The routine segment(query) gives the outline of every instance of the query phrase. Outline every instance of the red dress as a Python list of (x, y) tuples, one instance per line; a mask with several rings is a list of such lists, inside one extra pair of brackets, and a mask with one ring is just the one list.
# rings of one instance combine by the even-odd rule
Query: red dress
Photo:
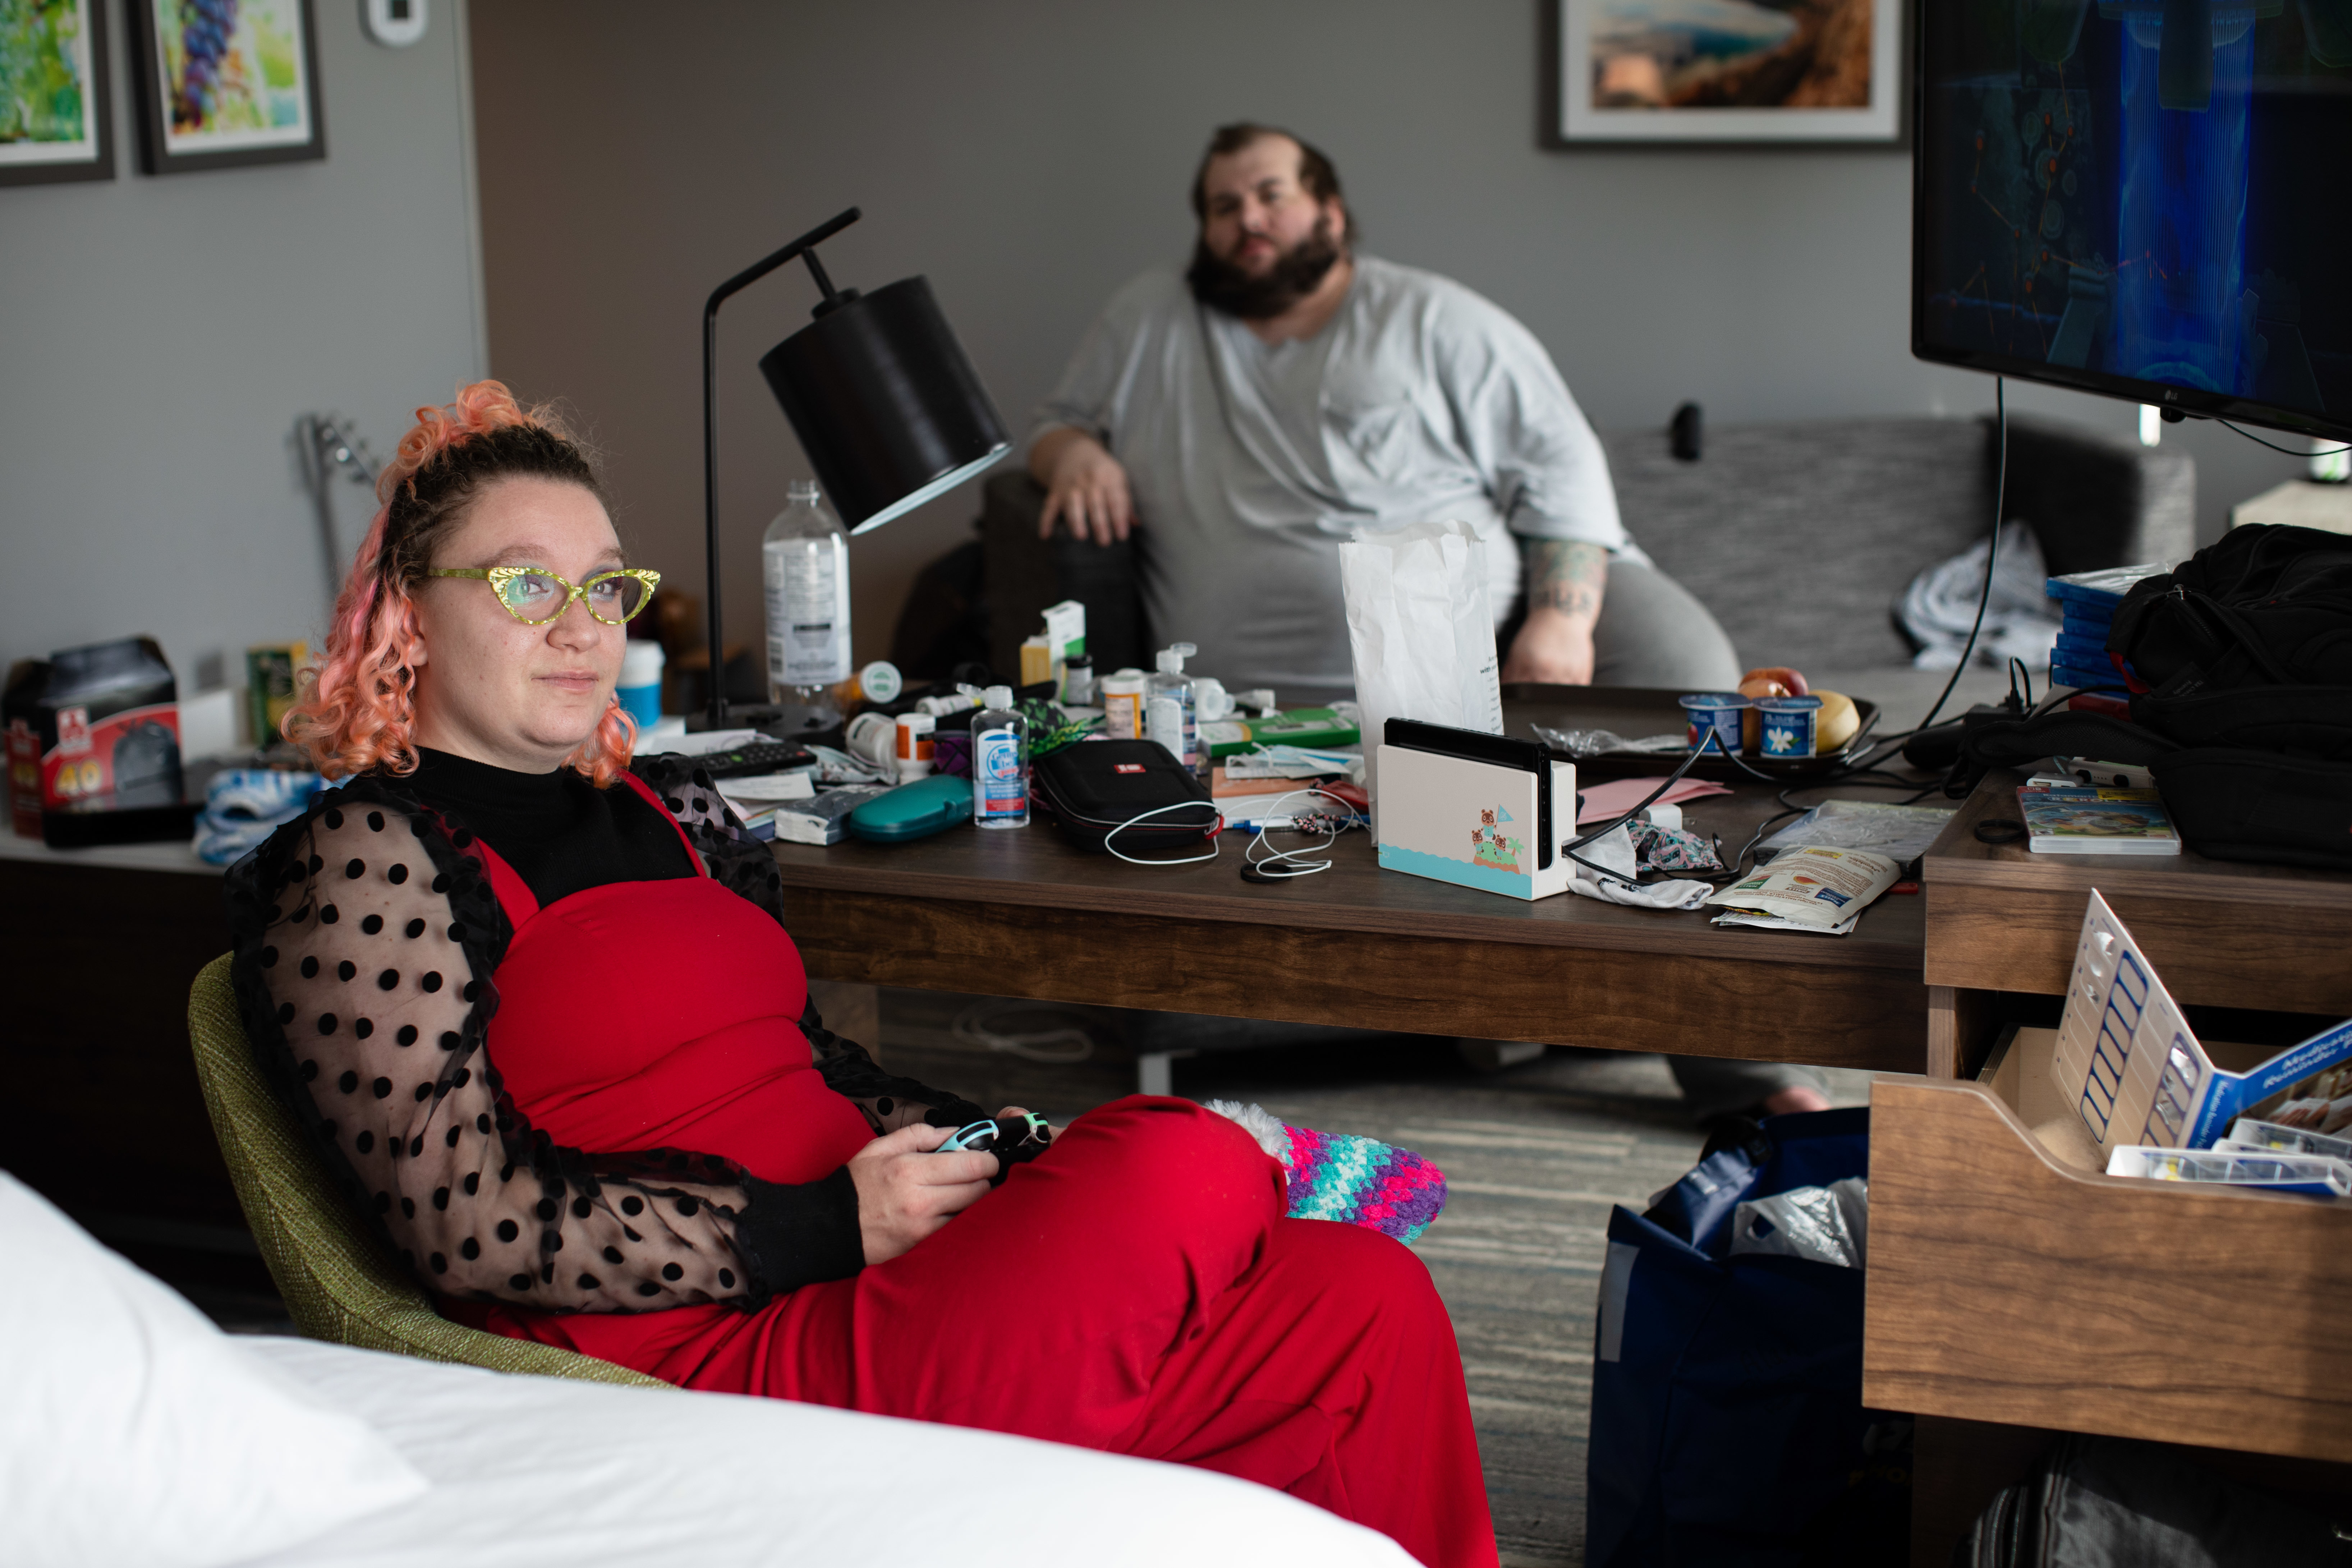
[[(1039, 1156), (907, 1255), (842, 1279), (801, 1286), (751, 1311), (717, 1302), (639, 1312), (569, 1312), (443, 1297), (451, 1319), (609, 1360), (685, 1387), (765, 1395), (994, 1430), (1210, 1468), (1273, 1486), (1391, 1535), (1424, 1563), (1493, 1564), (1496, 1556), (1458, 1352), (1447, 1314), (1420, 1259), (1390, 1237), (1352, 1226), (1285, 1218), (1282, 1168), (1231, 1121), (1183, 1100), (1134, 1096), (1080, 1116)], [(677, 1148), (719, 1156), (769, 1183), (810, 1184), (836, 1171), (874, 1136), (859, 1109), (820, 1078), (800, 1027), (807, 984), (795, 946), (770, 913), (708, 877), (594, 886), (543, 908), (493, 850), (471, 845), (514, 931), (495, 975), (499, 1001), (486, 1042), (505, 1091), (541, 1135), (580, 1151)]]

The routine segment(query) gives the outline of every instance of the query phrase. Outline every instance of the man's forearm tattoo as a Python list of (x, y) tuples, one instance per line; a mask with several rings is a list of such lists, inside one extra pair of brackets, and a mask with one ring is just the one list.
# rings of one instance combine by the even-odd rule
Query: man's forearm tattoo
[(1600, 611), (1606, 582), (1608, 552), (1604, 547), (1583, 542), (1538, 540), (1529, 542), (1526, 554), (1528, 581), (1528, 598), (1530, 608), (1551, 608), (1580, 619), (1596, 618)]

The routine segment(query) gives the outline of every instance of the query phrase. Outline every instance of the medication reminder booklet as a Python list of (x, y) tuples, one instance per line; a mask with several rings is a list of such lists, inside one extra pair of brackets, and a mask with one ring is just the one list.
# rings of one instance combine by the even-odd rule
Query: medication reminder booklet
[[(2352, 1120), (2352, 1022), (2340, 1024), (2298, 1045), (2268, 1056), (2248, 1047), (2200, 1044), (2129, 933), (2099, 893), (2092, 892), (2081, 931), (2053, 1065), (2058, 1089), (2070, 1095), (2103, 1155), (2118, 1146), (2210, 1149), (2241, 1116), (2329, 1133)], [(2220, 1067), (2216, 1056), (2236, 1063), (2237, 1071)]]

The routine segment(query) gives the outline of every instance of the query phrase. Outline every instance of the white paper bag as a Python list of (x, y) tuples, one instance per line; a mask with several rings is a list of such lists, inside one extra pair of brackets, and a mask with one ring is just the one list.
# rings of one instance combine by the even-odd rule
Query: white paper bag
[(1372, 805), (1372, 837), (1379, 837), (1379, 794), (1376, 758), (1387, 719), (1394, 717), (1498, 734), (1503, 731), (1496, 653), (1483, 543), (1469, 525), (1457, 521), (1420, 523), (1383, 533), (1361, 535), (1339, 547), (1341, 576)]

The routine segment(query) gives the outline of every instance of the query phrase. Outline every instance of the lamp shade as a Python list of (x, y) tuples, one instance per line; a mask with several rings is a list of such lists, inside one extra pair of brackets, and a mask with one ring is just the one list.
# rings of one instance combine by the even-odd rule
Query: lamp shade
[(919, 275), (866, 294), (835, 294), (814, 321), (765, 354), (759, 365), (839, 514), (852, 533), (866, 531), (944, 492), (1001, 458), (1012, 447), (1004, 426), (923, 278)]

